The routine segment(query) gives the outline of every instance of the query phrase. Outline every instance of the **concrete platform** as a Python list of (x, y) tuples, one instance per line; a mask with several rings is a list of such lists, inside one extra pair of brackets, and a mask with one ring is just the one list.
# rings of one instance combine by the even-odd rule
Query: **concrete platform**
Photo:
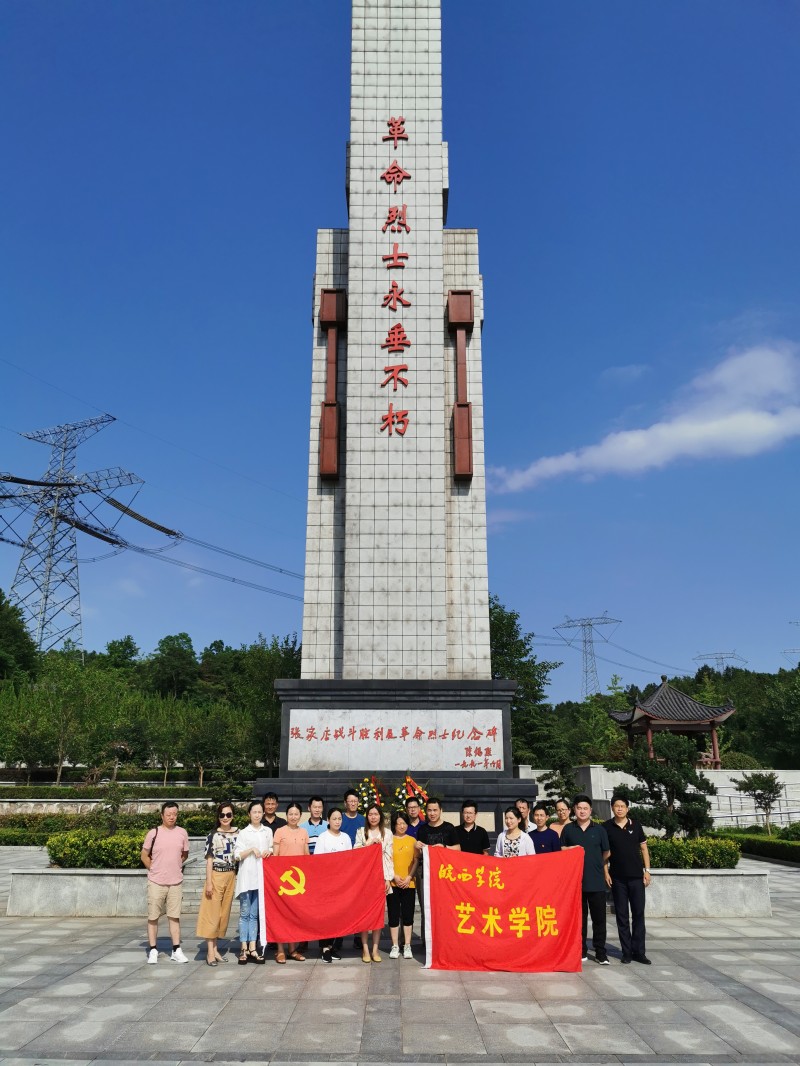
[[(620, 964), (613, 918), (609, 922), (610, 967), (600, 967), (591, 959), (581, 974), (527, 975), (425, 971), (418, 960), (388, 960), (388, 937), (383, 940), (383, 963), (366, 965), (349, 949), (343, 962), (327, 965), (317, 960), (278, 966), (205, 965), (190, 915), (184, 924), (183, 946), (191, 961), (187, 966), (171, 962), (165, 938), (158, 966), (145, 964), (144, 918), (0, 918), (0, 1064), (140, 1062), (171, 1064), (201, 1061), (227, 1062), (470, 1063), (791, 1063), (800, 1061), (800, 870), (770, 865), (772, 918), (649, 919), (648, 932), (649, 967)], [(44, 869), (47, 856), (39, 849), (0, 849), (0, 910), (4, 910), (11, 866)]]

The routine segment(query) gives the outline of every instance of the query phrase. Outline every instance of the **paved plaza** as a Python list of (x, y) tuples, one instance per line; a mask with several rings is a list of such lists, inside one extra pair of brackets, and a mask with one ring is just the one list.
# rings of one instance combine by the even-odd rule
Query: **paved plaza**
[[(622, 967), (616, 955), (607, 969), (589, 961), (582, 974), (520, 975), (426, 971), (418, 961), (388, 960), (368, 966), (352, 955), (330, 966), (319, 962), (238, 966), (233, 955), (225, 966), (206, 967), (194, 936), (194, 915), (186, 922), (184, 944), (191, 964), (179, 966), (162, 953), (157, 967), (145, 964), (144, 920), (0, 918), (0, 1053), (3, 1063), (142, 1061), (176, 1064), (183, 1061), (325, 1062), (728, 1063), (799, 1062), (800, 1054), (800, 869), (769, 865), (774, 917), (760, 920), (651, 920), (647, 948), (654, 965)], [(43, 849), (0, 849), (0, 910), (5, 911), (10, 869), (46, 865)]]

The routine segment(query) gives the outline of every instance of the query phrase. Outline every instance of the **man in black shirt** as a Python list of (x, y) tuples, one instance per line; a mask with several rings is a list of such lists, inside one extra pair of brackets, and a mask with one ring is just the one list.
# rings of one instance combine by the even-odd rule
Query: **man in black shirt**
[(444, 847), (453, 850), (461, 850), (457, 839), (455, 827), (442, 819), (441, 800), (436, 797), (430, 797), (426, 804), (426, 822), (418, 827), (415, 846), (420, 859), (416, 876), (421, 908), (420, 917), (421, 931), (420, 935), (421, 940), (425, 941), (425, 918), (423, 884), (424, 868), (423, 861), (424, 849), (428, 847)]
[(649, 854), (645, 835), (641, 826), (628, 817), (629, 803), (623, 795), (614, 794), (611, 805), (614, 817), (604, 823), (610, 847), (610, 860), (611, 888), (622, 955), (622, 961), (625, 965), (633, 960), (646, 965), (651, 964), (645, 953), (645, 890), (650, 883)]
[(456, 837), (461, 851), (478, 855), (490, 853), (490, 842), (488, 834), (484, 828), (476, 824), (477, 805), (474, 801), (468, 800), (461, 805), (461, 823), (456, 829)]
[(593, 940), (597, 964), (609, 965), (606, 949), (606, 888), (611, 882), (606, 863), (609, 856), (608, 836), (604, 827), (592, 824), (591, 818), (592, 810), (590, 796), (580, 795), (575, 798), (573, 807), (577, 820), (564, 826), (561, 836), (562, 850), (577, 846), (584, 848), (584, 866), (582, 888), (582, 932), (583, 944), (582, 961), (588, 961), (588, 913), (591, 912)]

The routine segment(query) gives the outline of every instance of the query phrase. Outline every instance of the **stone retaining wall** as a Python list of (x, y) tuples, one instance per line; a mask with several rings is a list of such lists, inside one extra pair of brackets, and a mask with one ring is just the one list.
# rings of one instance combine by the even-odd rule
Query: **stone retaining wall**
[(772, 917), (768, 870), (688, 870), (654, 869), (646, 897), (646, 915), (651, 918), (662, 917), (676, 918), (687, 917)]

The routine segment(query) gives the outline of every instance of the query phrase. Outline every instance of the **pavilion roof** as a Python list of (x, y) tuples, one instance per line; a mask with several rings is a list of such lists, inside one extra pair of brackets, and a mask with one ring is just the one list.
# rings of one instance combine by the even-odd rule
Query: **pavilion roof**
[(730, 700), (723, 706), (706, 705), (668, 684), (666, 677), (662, 676), (662, 683), (649, 697), (636, 703), (632, 710), (610, 712), (611, 717), (621, 725), (629, 726), (642, 719), (674, 723), (723, 722), (734, 713), (735, 709)]

